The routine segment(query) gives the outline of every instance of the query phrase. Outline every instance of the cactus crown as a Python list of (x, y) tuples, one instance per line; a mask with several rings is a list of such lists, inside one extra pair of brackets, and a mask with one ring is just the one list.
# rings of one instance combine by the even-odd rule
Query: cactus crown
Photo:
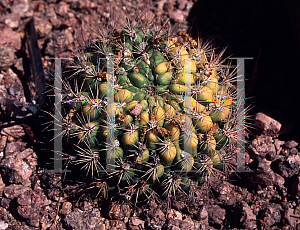
[(72, 156), (70, 163), (72, 170), (84, 170), (86, 175), (99, 190), (97, 195), (102, 195), (106, 198), (115, 193), (125, 193), (130, 200), (133, 196), (131, 190), (135, 188), (135, 197), (144, 195), (148, 198), (155, 194), (164, 197), (169, 197), (178, 191), (188, 193), (190, 186), (199, 186), (232, 168), (234, 161), (231, 156), (236, 144), (236, 136), (234, 132), (236, 125), (236, 112), (234, 74), (222, 58), (223, 51), (218, 55), (209, 42), (205, 43), (200, 40), (195, 40), (183, 32), (172, 35), (170, 25), (166, 23), (159, 27), (153, 25), (153, 19), (145, 21), (137, 20), (119, 25), (108, 26), (102, 30), (94, 44), (74, 56), (73, 74), (64, 80), (62, 105), (65, 112), (62, 113), (62, 125), (65, 143), (70, 146), (66, 154)]

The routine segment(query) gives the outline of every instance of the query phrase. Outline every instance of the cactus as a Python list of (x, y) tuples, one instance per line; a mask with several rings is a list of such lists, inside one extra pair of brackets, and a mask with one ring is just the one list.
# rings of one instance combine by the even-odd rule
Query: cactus
[(236, 89), (231, 66), (226, 64), (222, 57), (223, 51), (218, 56), (209, 43), (203, 43), (200, 39), (196, 41), (183, 32), (173, 36), (167, 23), (158, 28), (148, 22), (137, 21), (103, 29), (94, 45), (75, 55), (74, 62), (75, 72), (64, 81), (62, 106), (64, 110), (62, 122), (65, 143), (70, 146), (68, 152), (72, 157), (70, 163), (72, 170), (83, 170), (88, 178), (99, 190), (98, 194), (102, 194), (106, 198), (118, 193), (130, 194), (127, 199), (154, 196), (167, 197), (180, 192), (188, 193), (191, 184), (201, 187), (203, 183), (234, 168), (234, 162), (232, 158), (237, 140), (235, 135), (237, 111), (235, 100)]

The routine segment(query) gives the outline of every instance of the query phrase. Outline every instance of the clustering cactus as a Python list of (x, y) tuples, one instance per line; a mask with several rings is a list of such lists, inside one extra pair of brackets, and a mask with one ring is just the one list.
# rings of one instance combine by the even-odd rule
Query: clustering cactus
[(102, 30), (94, 45), (77, 54), (74, 61), (76, 70), (64, 83), (62, 103), (63, 107), (62, 120), (64, 139), (70, 146), (67, 151), (73, 171), (77, 168), (83, 170), (93, 185), (99, 189), (98, 194), (107, 197), (111, 194), (121, 193), (127, 195), (128, 199), (144, 195), (148, 197), (155, 195), (167, 197), (179, 191), (188, 193), (191, 184), (198, 186), (224, 174), (233, 167), (236, 142), (235, 130), (236, 126), (236, 91), (232, 72), (229, 65), (225, 65), (221, 55), (217, 55), (209, 43), (204, 43), (200, 40), (196, 41), (184, 33), (171, 34), (168, 24), (157, 27), (152, 24), (137, 20), (133, 22)]

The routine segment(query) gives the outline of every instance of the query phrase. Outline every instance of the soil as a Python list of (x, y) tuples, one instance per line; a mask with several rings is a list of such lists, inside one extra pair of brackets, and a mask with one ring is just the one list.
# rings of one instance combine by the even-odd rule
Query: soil
[[(21, 0), (5, 0), (0, 2), (0, 136), (0, 229), (121, 229), (259, 229), (300, 229), (300, 156), (297, 131), (299, 127), (298, 116), (300, 107), (295, 103), (299, 97), (298, 83), (299, 44), (293, 15), (289, 5), (277, 0), (272, 6), (262, 3), (250, 1), (155, 0), (107, 1), (51, 0), (43, 1)], [(179, 194), (160, 203), (153, 200), (133, 206), (121, 200), (112, 202), (94, 197), (94, 187), (80, 181), (80, 174), (77, 179), (67, 177), (69, 174), (53, 172), (53, 161), (50, 143), (51, 135), (39, 125), (45, 123), (45, 115), (42, 111), (51, 105), (51, 101), (47, 101), (35, 116), (29, 116), (25, 108), (31, 103), (36, 93), (32, 73), (28, 71), (30, 63), (28, 49), (25, 39), (25, 26), (33, 16), (47, 82), (50, 83), (52, 64), (46, 58), (53, 57), (67, 57), (72, 55), (72, 50), (79, 47), (81, 42), (93, 40), (93, 29), (100, 23), (108, 21), (115, 13), (124, 14), (130, 19), (137, 17), (145, 8), (157, 16), (157, 21), (169, 19), (176, 31), (190, 32), (195, 39), (199, 34), (205, 39), (214, 38), (215, 47), (228, 47), (225, 56), (242, 57), (253, 57), (253, 60), (246, 61), (246, 95), (251, 98), (245, 101), (256, 106), (250, 111), (252, 128), (247, 135), (245, 158), (247, 171), (231, 173), (229, 177), (212, 186), (204, 187), (200, 190), (195, 187), (189, 195)]]

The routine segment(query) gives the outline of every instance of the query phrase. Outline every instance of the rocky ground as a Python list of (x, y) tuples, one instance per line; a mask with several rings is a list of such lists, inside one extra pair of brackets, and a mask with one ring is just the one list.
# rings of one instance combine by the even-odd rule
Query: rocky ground
[(29, 96), (34, 94), (34, 83), (26, 74), (26, 65), (23, 64), (28, 55), (24, 38), (24, 27), (33, 15), (45, 69), (47, 66), (46, 57), (66, 57), (72, 54), (72, 50), (79, 45), (77, 41), (83, 41), (82, 33), (86, 39), (92, 38), (91, 27), (108, 20), (114, 15), (110, 11), (114, 6), (117, 12), (125, 11), (130, 19), (146, 8), (158, 16), (158, 20), (170, 18), (172, 25), (178, 23), (177, 30), (188, 31), (190, 26), (187, 20), (190, 11), (196, 2), (186, 0), (168, 1), (164, 0), (100, 1), (79, 1), (67, 0), (61, 1), (1, 0), (0, 6), (0, 101), (1, 106), (0, 139), (0, 229), (132, 229), (136, 230), (151, 229), (300, 229), (300, 155), (298, 143), (293, 140), (282, 140), (280, 135), (281, 123), (262, 113), (257, 113), (252, 123), (255, 128), (248, 136), (248, 142), (246, 150), (246, 167), (250, 172), (234, 174), (207, 192), (196, 190), (189, 196), (182, 195), (161, 204), (152, 201), (134, 210), (126, 204), (118, 203), (108, 204), (99, 199), (90, 199), (86, 188), (78, 183), (62, 184), (62, 174), (46, 171), (47, 161), (40, 153), (46, 141), (35, 130), (40, 118), (26, 118), (23, 113), (19, 119), (12, 115), (7, 98), (20, 105), (27, 106), (25, 88), (29, 90)]

